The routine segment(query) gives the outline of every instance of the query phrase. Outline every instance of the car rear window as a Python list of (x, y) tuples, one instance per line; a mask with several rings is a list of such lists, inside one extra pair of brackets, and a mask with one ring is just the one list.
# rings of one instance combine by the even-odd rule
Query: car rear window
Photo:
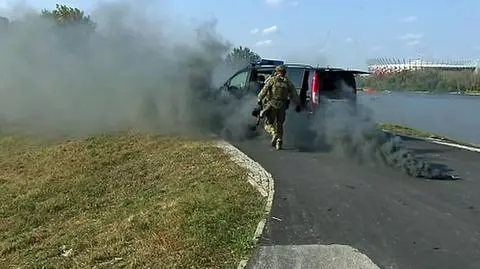
[(356, 89), (354, 73), (342, 71), (319, 71), (320, 88), (324, 91), (334, 91), (339, 90), (342, 84), (346, 85), (351, 88)]

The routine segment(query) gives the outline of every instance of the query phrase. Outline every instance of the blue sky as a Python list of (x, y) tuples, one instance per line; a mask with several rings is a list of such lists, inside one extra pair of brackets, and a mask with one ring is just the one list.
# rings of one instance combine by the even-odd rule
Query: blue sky
[[(153, 14), (156, 7), (186, 21), (216, 18), (218, 32), (224, 37), (235, 44), (247, 46), (265, 57), (285, 59), (289, 61), (357, 68), (365, 68), (367, 59), (376, 57), (405, 58), (410, 59), (420, 56), (429, 60), (480, 59), (480, 31), (479, 24), (480, 0), (404, 0), (400, 1), (388, 0), (246, 0), (239, 1), (229, 0), (165, 0), (161, 1), (147, 0), (158, 3), (151, 6)], [(71, 0), (60, 2), (88, 10), (92, 9), (98, 1), (92, 0)], [(25, 1), (37, 8), (53, 8), (58, 1), (48, 0)], [(8, 6), (8, 1), (0, 0), (0, 6)]]

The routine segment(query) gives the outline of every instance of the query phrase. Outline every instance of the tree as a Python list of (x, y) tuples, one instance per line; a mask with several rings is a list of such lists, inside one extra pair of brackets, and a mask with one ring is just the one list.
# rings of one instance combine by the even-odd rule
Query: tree
[(6, 30), (10, 23), (10, 20), (8, 18), (1, 16), (0, 17), (0, 31), (1, 31), (0, 33), (2, 36), (0, 36), (0, 38), (5, 34), (5, 30)]
[(227, 63), (236, 66), (241, 65), (245, 65), (249, 63), (254, 62), (260, 59), (260, 56), (247, 47), (244, 47), (240, 46), (235, 48), (227, 55), (226, 60)]
[(77, 8), (70, 7), (63, 5), (56, 4), (56, 8), (53, 10), (42, 10), (40, 16), (46, 20), (54, 22), (52, 32), (56, 36), (59, 43), (59, 47), (71, 52), (80, 52), (85, 47), (84, 45), (95, 31), (96, 27), (96, 23), (91, 20), (90, 16), (85, 15), (84, 11)]
[(1, 16), (0, 17), (0, 25), (5, 26), (9, 24), (9, 19), (5, 17)]
[(72, 25), (86, 25), (94, 29), (97, 25), (91, 20), (90, 16), (85, 16), (84, 12), (77, 8), (74, 8), (63, 5), (56, 4), (56, 9), (51, 11), (47, 10), (42, 10), (41, 15), (45, 18), (51, 19), (55, 21), (59, 25), (63, 26)]

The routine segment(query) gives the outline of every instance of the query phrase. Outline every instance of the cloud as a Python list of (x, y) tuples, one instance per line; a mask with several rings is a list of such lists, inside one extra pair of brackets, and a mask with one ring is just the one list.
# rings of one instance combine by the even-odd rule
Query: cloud
[(404, 17), (400, 19), (400, 22), (405, 23), (412, 23), (417, 21), (419, 19), (415, 16), (406, 16), (408, 17)]
[(262, 40), (255, 43), (256, 48), (257, 47), (264, 46), (268, 46), (272, 44), (272, 40)]
[(276, 25), (273, 25), (273, 26), (266, 28), (262, 30), (262, 33), (266, 35), (269, 34), (271, 34), (277, 31), (278, 29)]
[(294, 7), (299, 5), (299, 1), (295, 1), (279, 0), (265, 0), (265, 3), (270, 6), (280, 6), (284, 4), (287, 4)]
[(416, 34), (412, 33), (409, 33), (405, 34), (399, 37), (399, 39), (404, 40), (417, 40), (423, 38), (423, 34)]
[(418, 40), (414, 40), (409, 42), (408, 41), (407, 46), (415, 46), (420, 45), (421, 42)]
[(475, 45), (477, 46), (473, 46), (473, 49), (479, 51), (480, 51), (480, 45)]
[(271, 5), (278, 5), (284, 2), (284, 0), (265, 0), (266, 4)]
[(255, 28), (250, 31), (251, 34), (256, 34), (260, 32), (262, 32), (263, 35), (267, 35), (275, 33), (278, 29), (279, 28), (275, 25), (268, 27), (261, 30), (259, 28)]
[(350, 37), (347, 37), (345, 40), (346, 43), (353, 43), (354, 40)]

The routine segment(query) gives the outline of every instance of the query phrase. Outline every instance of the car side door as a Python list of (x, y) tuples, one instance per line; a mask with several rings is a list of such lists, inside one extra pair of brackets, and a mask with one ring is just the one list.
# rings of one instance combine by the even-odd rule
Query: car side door
[(300, 67), (287, 67), (287, 71), (286, 75), (295, 87), (299, 96), (302, 106), (305, 106), (307, 102), (306, 97), (307, 97), (307, 93), (309, 89), (308, 79), (309, 75), (309, 71), (307, 69)]
[(245, 91), (248, 81), (250, 70), (244, 70), (239, 72), (233, 76), (227, 81), (225, 85), (224, 85), (227, 91), (234, 95), (239, 97), (245, 93)]

